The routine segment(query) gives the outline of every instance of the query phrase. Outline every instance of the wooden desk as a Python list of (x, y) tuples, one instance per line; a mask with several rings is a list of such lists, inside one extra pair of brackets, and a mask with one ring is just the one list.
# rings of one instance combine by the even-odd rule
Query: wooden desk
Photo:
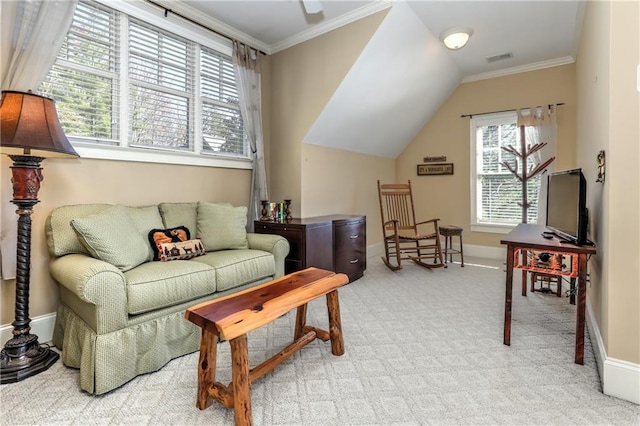
[[(513, 281), (513, 268), (522, 269), (522, 295), (526, 297), (527, 271), (533, 271), (560, 274), (578, 278), (578, 295), (576, 323), (575, 364), (584, 364), (584, 342), (585, 320), (586, 290), (587, 265), (588, 257), (596, 253), (595, 246), (590, 245), (580, 246), (562, 242), (559, 238), (546, 239), (540, 234), (547, 229), (541, 225), (527, 224), (520, 224), (502, 239), (501, 243), (507, 245), (507, 263), (504, 330), (504, 345), (510, 345), (511, 329), (511, 316)], [(570, 273), (557, 270), (542, 269), (536, 265), (535, 252), (543, 252), (553, 254), (564, 254), (576, 259)]]

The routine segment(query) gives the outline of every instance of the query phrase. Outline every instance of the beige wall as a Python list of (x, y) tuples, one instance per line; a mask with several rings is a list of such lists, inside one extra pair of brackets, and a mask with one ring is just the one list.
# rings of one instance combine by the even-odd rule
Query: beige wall
[(391, 182), (395, 181), (395, 160), (387, 158), (359, 154), (315, 145), (303, 144), (302, 189), (304, 203), (303, 208), (306, 216), (313, 216), (339, 213), (344, 214), (362, 214), (367, 216), (367, 245), (382, 241), (382, 230), (376, 181)]
[[(60, 205), (87, 203), (103, 203), (133, 205), (143, 205), (156, 204), (163, 201), (228, 201), (235, 205), (248, 205), (251, 172), (247, 170), (229, 169), (83, 159), (48, 159), (43, 162), (44, 179), (39, 194), (40, 203), (35, 205), (32, 220), (30, 303), (29, 313), (31, 318), (57, 311), (57, 286), (48, 273), (49, 257), (44, 232), (44, 223), (49, 211)], [(0, 324), (9, 324), (14, 320), (15, 280), (4, 280), (0, 287)], [(2, 205), (2, 214), (15, 215), (15, 206), (8, 201), (12, 198), (10, 159), (3, 155), (0, 174)]]
[[(307, 217), (325, 213), (370, 214), (368, 201), (362, 201), (372, 188), (375, 197), (375, 173), (367, 168), (375, 164), (382, 177), (393, 174), (394, 160), (377, 158), (303, 144), (303, 139), (387, 13), (383, 11), (273, 55), (271, 59), (271, 103), (270, 108), (271, 120), (269, 179), (270, 198), (276, 200), (292, 198), (292, 214), (297, 217)], [(359, 183), (368, 178), (372, 179), (368, 188), (361, 187)], [(369, 219), (368, 228), (372, 227)]]
[[(480, 81), (461, 84), (430, 121), (418, 134), (397, 159), (396, 165), (398, 182), (411, 180), (415, 193), (416, 214), (422, 218), (440, 218), (443, 224), (455, 224), (464, 228), (464, 243), (486, 246), (500, 246), (501, 234), (471, 232), (469, 228), (470, 220), (470, 125), (469, 118), (461, 118), (462, 114), (489, 112), (554, 103), (565, 103), (558, 110), (558, 141), (556, 169), (560, 170), (575, 167), (575, 113), (576, 109), (575, 90), (575, 66), (572, 64)], [(454, 175), (436, 176), (417, 176), (416, 169), (426, 156), (434, 156), (445, 155), (448, 162), (454, 163)]]
[[(591, 235), (597, 245), (598, 254), (591, 260), (591, 279), (588, 288), (588, 295), (608, 357), (639, 364), (640, 360), (640, 200), (640, 123), (640, 98), (636, 89), (636, 68), (640, 62), (640, 6), (638, 2), (589, 2), (586, 11), (582, 37), (577, 59), (578, 137), (578, 162), (587, 172)], [(596, 155), (601, 150), (606, 150), (606, 178), (604, 184), (594, 184)]]

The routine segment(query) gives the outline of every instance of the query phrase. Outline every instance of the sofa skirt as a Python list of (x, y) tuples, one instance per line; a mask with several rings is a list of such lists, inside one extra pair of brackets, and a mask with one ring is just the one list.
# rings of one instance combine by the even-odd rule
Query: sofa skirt
[(121, 386), (139, 375), (156, 371), (173, 359), (199, 350), (201, 330), (184, 318), (184, 311), (175, 312), (147, 322), (135, 325), (103, 335), (98, 335), (66, 305), (60, 304), (58, 309), (53, 339), (54, 344), (62, 351), (62, 361), (65, 366), (80, 369), (80, 387), (86, 392), (97, 395), (108, 392)]

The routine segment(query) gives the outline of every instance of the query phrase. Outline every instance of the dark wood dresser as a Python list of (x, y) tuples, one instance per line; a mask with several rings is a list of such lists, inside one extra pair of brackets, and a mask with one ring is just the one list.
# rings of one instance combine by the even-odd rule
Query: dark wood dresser
[(254, 228), (256, 233), (281, 235), (289, 241), (290, 247), (290, 252), (285, 261), (285, 273), (291, 273), (311, 266), (346, 274), (349, 278), (350, 282), (362, 277), (366, 268), (366, 217), (357, 215), (328, 215), (305, 218), (294, 218), (289, 221), (254, 221)]

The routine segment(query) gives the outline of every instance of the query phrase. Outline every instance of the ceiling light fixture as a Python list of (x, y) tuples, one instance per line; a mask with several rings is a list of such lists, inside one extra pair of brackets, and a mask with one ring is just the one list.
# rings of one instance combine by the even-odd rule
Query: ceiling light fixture
[(322, 12), (323, 8), (322, 2), (319, 0), (302, 0), (303, 5), (307, 14), (314, 14)]
[(473, 33), (473, 29), (462, 27), (455, 27), (447, 30), (443, 32), (440, 36), (440, 40), (444, 43), (446, 47), (452, 50), (457, 50), (461, 48), (466, 44), (470, 37)]

